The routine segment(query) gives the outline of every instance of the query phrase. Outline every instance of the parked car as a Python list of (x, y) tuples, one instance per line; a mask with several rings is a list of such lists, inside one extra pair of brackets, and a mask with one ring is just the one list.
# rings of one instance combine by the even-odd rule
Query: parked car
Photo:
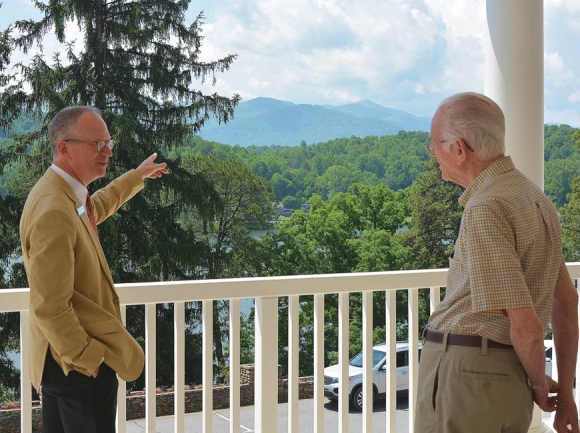
[[(545, 371), (548, 376), (552, 377), (552, 373), (553, 371), (552, 367), (553, 363), (553, 351), (554, 349), (553, 344), (553, 340), (544, 340), (545, 351), (546, 355), (546, 366)], [(576, 387), (576, 378), (575, 376), (573, 383), (574, 390)]]
[[(386, 360), (387, 348), (385, 344), (373, 346), (372, 362), (373, 364), (373, 382), (374, 386), (373, 399), (373, 403), (378, 399), (384, 399), (386, 395), (386, 379), (385, 375), (387, 370)], [(349, 399), (351, 407), (356, 410), (362, 410), (362, 376), (363, 354), (359, 353), (349, 361), (348, 371), (349, 379)], [(396, 342), (396, 391), (408, 390), (409, 386), (409, 346), (408, 342)], [(339, 388), (339, 373), (340, 369), (339, 365), (332, 365), (324, 369), (324, 390), (325, 396), (331, 400), (338, 400)], [(419, 342), (419, 356), (423, 345)]]
[(546, 355), (546, 366), (545, 371), (548, 376), (552, 377), (552, 361), (553, 341), (551, 340), (544, 340), (545, 351)]

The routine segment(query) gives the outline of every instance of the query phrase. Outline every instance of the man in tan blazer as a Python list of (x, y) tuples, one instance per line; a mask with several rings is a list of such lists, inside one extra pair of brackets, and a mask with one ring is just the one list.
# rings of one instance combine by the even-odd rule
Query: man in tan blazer
[(88, 433), (115, 432), (116, 399), (118, 383), (117, 375), (127, 381), (135, 380), (142, 372), (144, 361), (143, 350), (122, 324), (118, 299), (111, 274), (99, 240), (97, 226), (144, 187), (144, 178), (156, 178), (167, 172), (166, 163), (156, 164), (154, 153), (136, 169), (131, 170), (92, 195), (88, 195), (87, 185), (105, 175), (114, 144), (99, 111), (91, 107), (68, 107), (56, 114), (48, 130), (53, 156), (53, 164), (31, 190), (23, 210), (20, 227), (21, 242), (30, 291), (31, 360), (30, 369), (32, 384), (42, 394), (43, 432)]

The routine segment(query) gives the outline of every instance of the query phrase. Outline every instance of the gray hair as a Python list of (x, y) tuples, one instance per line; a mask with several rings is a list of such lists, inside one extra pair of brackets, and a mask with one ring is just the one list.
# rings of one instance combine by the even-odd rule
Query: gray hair
[(437, 111), (441, 111), (443, 115), (441, 128), (445, 138), (463, 138), (474, 151), (478, 158), (484, 161), (502, 156), (505, 152), (505, 118), (500, 106), (487, 96), (471, 92), (466, 92), (453, 95), (442, 101)]
[(102, 114), (100, 110), (94, 107), (86, 106), (71, 106), (60, 110), (54, 117), (50, 123), (48, 133), (52, 151), (54, 157), (58, 155), (58, 143), (62, 140), (76, 137), (73, 137), (76, 131), (77, 121), (80, 116), (85, 113), (90, 113), (102, 119)]

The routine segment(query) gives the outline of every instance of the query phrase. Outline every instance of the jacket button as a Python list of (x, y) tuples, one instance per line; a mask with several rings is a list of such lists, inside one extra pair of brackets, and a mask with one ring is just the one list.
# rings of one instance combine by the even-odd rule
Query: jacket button
[(483, 388), (488, 389), (490, 386), (490, 381), (488, 380), (483, 380), (482, 384)]

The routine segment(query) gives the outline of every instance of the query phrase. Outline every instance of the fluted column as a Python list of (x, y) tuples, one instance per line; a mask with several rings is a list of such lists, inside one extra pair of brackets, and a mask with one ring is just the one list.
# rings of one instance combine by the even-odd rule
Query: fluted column
[(516, 166), (542, 188), (544, 183), (544, 117), (543, 108), (544, 104), (543, 33), (543, 0), (487, 0), (487, 18), (489, 33), (485, 63), (485, 94), (493, 99), (501, 106), (506, 118), (506, 153), (512, 157)]

